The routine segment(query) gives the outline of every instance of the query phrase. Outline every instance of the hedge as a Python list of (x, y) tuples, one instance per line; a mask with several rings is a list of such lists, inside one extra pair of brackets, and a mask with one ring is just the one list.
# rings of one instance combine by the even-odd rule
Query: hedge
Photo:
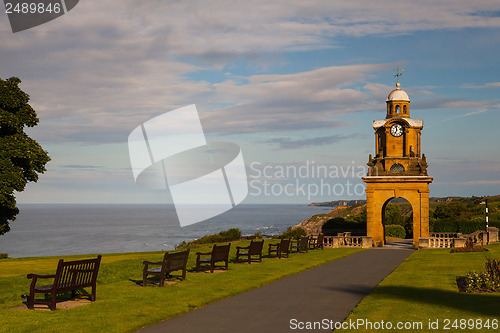
[[(429, 226), (430, 232), (440, 232), (457, 233), (470, 234), (478, 230), (485, 230), (485, 221), (452, 220), (443, 220), (445, 221), (437, 220), (431, 220)], [(500, 222), (494, 221), (496, 222), (489, 222), (489, 227), (496, 227), (500, 229)]]
[(400, 225), (386, 225), (385, 228), (385, 236), (388, 237), (402, 238), (403, 240), (406, 236), (406, 232), (404, 228)]

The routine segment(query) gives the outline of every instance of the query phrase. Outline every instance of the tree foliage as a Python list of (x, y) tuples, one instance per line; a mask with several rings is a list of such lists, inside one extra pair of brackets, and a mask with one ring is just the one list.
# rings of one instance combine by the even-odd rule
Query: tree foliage
[(4, 234), (10, 230), (8, 221), (14, 221), (19, 211), (16, 205), (16, 199), (14, 193), (23, 191), (28, 182), (36, 182), (40, 173), (44, 173), (46, 163), (51, 160), (48, 154), (36, 141), (32, 139), (24, 132), (24, 128), (36, 126), (39, 120), (35, 111), (29, 104), (29, 95), (22, 91), (19, 87), (21, 79), (14, 77), (4, 80), (0, 79), (0, 235)]
[(399, 205), (391, 203), (388, 203), (385, 208), (385, 214), (384, 223), (387, 225), (403, 225), (404, 223), (404, 218), (403, 218), (401, 209)]
[(456, 219), (467, 210), (466, 204), (462, 202), (451, 202), (449, 203), (441, 204), (437, 205), (433, 212), (433, 218), (438, 219), (445, 220)]

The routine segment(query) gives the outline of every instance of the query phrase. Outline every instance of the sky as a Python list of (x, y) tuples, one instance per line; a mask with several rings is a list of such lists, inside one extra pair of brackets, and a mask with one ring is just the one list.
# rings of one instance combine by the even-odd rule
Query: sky
[(435, 178), (430, 186), (431, 197), (500, 195), (500, 60), (500, 2), (488, 0), (410, 1), (297, 1), (291, 0), (259, 1), (174, 1), (84, 0), (64, 16), (28, 30), (12, 33), (4, 8), (0, 13), (0, 78), (18, 77), (40, 119), (39, 125), (26, 131), (42, 145), (52, 159), (37, 183), (29, 184), (24, 192), (15, 194), (19, 203), (160, 203), (172, 201), (167, 193), (136, 186), (132, 172), (127, 139), (132, 130), (150, 119), (178, 108), (195, 103), (207, 140), (233, 143), (241, 148), (249, 182), (249, 193), (244, 203), (304, 203), (345, 199), (365, 199), (364, 185), (360, 178), (365, 174), (369, 154), (374, 154), (374, 132), (371, 121), (385, 119), (387, 95), (394, 89), (396, 68), (405, 68), (399, 83), (409, 96), (411, 118), (424, 120), (421, 149), (427, 158), (429, 175)]

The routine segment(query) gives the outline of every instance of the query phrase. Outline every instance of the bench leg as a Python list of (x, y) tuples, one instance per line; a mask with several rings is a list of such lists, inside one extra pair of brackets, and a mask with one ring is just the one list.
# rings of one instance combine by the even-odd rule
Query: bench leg
[(90, 288), (92, 288), (91, 295), (91, 301), (95, 301), (96, 299), (96, 286), (95, 284)]
[(27, 306), (28, 304), (28, 309), (33, 309), (34, 307), (34, 293), (32, 292), (31, 291), (28, 297), (27, 304), (28, 302)]
[(51, 294), (51, 302), (49, 306), (50, 310), (56, 310), (56, 293), (54, 290)]

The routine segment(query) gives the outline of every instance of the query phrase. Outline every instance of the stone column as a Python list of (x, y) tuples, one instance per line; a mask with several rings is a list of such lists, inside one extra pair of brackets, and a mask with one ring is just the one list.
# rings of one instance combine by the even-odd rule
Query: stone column
[(370, 188), (371, 183), (368, 183), (366, 192), (367, 196), (367, 235), (372, 237), (374, 246), (384, 246), (384, 229), (382, 223), (382, 207), (375, 202), (374, 193)]

